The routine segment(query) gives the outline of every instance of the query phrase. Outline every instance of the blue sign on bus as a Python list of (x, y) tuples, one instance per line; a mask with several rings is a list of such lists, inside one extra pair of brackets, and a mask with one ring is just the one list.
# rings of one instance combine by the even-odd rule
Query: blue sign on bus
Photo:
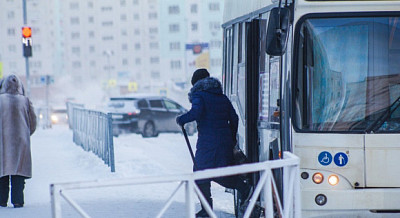
[(340, 152), (336, 154), (335, 154), (334, 158), (334, 162), (337, 166), (341, 167), (345, 166), (348, 162), (348, 157), (345, 153), (341, 152)]
[(329, 152), (325, 151), (324, 151), (320, 153), (318, 157), (318, 160), (320, 164), (325, 166), (329, 165), (332, 161), (332, 156)]

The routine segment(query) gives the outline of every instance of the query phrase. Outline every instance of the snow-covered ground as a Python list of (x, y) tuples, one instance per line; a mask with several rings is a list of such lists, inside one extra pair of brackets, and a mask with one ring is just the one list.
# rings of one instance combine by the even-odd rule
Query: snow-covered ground
[[(134, 178), (152, 176), (172, 175), (190, 173), (192, 168), (192, 162), (182, 134), (161, 134), (156, 138), (143, 138), (139, 135), (135, 134), (122, 135), (114, 140), (116, 169), (116, 173), (111, 173), (110, 168), (103, 163), (98, 157), (76, 145), (72, 141), (72, 133), (67, 126), (59, 125), (49, 129), (39, 129), (32, 137), (33, 177), (26, 181), (25, 194), (25, 207), (14, 209), (9, 201), (8, 208), (0, 208), (0, 217), (21, 218), (46, 218), (51, 217), (51, 211), (49, 185), (53, 183), (58, 183), (104, 179)], [(126, 217), (155, 217), (177, 186), (177, 183), (167, 183), (165, 184), (112, 187), (68, 191), (69, 195), (92, 217), (103, 217), (107, 218)], [(234, 217), (233, 198), (231, 194), (225, 192), (224, 188), (212, 182), (212, 192), (214, 200), (214, 210), (218, 217)], [(174, 199), (175, 200), (163, 217), (185, 217), (185, 206), (183, 188)], [(78, 213), (62, 199), (62, 217), (80, 217)], [(196, 135), (189, 138), (193, 146), (197, 138)], [(197, 198), (196, 211), (201, 207)]]

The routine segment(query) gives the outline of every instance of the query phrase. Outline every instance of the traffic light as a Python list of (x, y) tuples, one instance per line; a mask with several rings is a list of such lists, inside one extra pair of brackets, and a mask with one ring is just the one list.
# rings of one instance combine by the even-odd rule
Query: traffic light
[(22, 27), (22, 34), (23, 38), (30, 38), (32, 34), (32, 32), (31, 27)]
[(22, 27), (22, 36), (23, 52), (23, 56), (26, 57), (31, 57), (32, 55), (32, 41), (31, 37), (32, 35), (32, 31), (31, 27)]

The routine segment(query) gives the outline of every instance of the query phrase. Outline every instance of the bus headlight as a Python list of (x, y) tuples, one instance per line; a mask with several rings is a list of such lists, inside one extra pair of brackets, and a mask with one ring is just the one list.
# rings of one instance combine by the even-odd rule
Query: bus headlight
[(328, 183), (333, 186), (337, 185), (339, 181), (339, 179), (337, 175), (330, 175), (328, 178)]
[(314, 174), (312, 178), (312, 179), (314, 183), (318, 184), (322, 183), (324, 178), (322, 174), (318, 172)]

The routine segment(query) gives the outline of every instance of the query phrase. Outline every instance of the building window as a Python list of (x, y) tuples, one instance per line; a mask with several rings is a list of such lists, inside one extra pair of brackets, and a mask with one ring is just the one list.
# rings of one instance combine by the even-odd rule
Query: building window
[(222, 41), (216, 40), (211, 40), (210, 43), (210, 48), (221, 48), (222, 44)]
[(152, 12), (148, 14), (148, 18), (151, 20), (152, 19), (157, 19), (157, 12)]
[(72, 47), (71, 49), (72, 53), (76, 55), (80, 55), (80, 47)]
[(95, 51), (95, 47), (96, 46), (93, 45), (89, 46), (89, 51), (90, 53), (94, 53)]
[(113, 22), (111, 21), (104, 21), (103, 23), (102, 21), (102, 26), (113, 26)]
[(180, 50), (180, 42), (170, 42), (169, 46), (170, 44), (170, 49), (171, 51), (176, 50)]
[(89, 34), (89, 38), (94, 38), (95, 36), (95, 35), (94, 31), (89, 31), (88, 36)]
[(159, 47), (159, 46), (158, 42), (150, 42), (149, 47), (151, 49), (158, 49)]
[(153, 64), (158, 64), (160, 62), (159, 57), (150, 57), (150, 63)]
[(122, 65), (126, 66), (127, 64), (128, 66), (128, 59), (124, 58), (126, 59), (122, 59)]
[(138, 0), (133, 0), (133, 5), (138, 5), (139, 1), (138, 3)]
[(88, 18), (88, 22), (90, 23), (94, 23), (94, 18), (95, 17), (91, 16), (89, 17)]
[(42, 66), (42, 65), (41, 61), (31, 61), (33, 62), (29, 62), (29, 66), (31, 66), (33, 68), (41, 68)]
[(88, 8), (93, 8), (93, 2), (88, 2)]
[(169, 11), (168, 9), (169, 13), (170, 14), (179, 14), (180, 10), (179, 11), (179, 6), (177, 5), (171, 5), (173, 6), (169, 6)]
[(123, 36), (127, 36), (127, 30), (126, 29), (122, 29), (121, 32), (122, 37)]
[(197, 13), (198, 9), (198, 8), (197, 4), (192, 4), (190, 7), (191, 14), (192, 13)]
[(7, 18), (9, 19), (13, 19), (15, 16), (15, 12), (13, 11), (8, 11), (7, 14)]
[(72, 32), (71, 35), (71, 39), (79, 39), (80, 37), (80, 33), (78, 32)]
[(135, 50), (140, 50), (141, 46), (140, 43), (136, 43), (135, 46)]
[(140, 35), (140, 30), (139, 29), (135, 29), (134, 32), (135, 35)]
[(77, 2), (71, 2), (70, 5), (70, 9), (74, 10), (75, 9), (79, 9), (79, 3)]
[(79, 17), (74, 17), (70, 18), (70, 22), (73, 26), (74, 25), (81, 23), (79, 21)]
[(35, 34), (36, 35), (40, 33), (40, 28), (36, 27), (33, 27), (32, 30), (32, 34)]
[(101, 11), (105, 12), (108, 11), (112, 11), (112, 7), (110, 6), (106, 6), (108, 7), (101, 7)]
[(126, 0), (120, 0), (120, 6), (126, 6)]
[(149, 32), (150, 34), (154, 34), (158, 33), (158, 28), (156, 27), (152, 28), (149, 28)]
[(171, 69), (181, 69), (181, 61), (179, 60), (174, 60), (170, 62), (170, 65)]
[(16, 52), (16, 45), (8, 45), (8, 51), (11, 52)]
[(179, 24), (170, 24), (169, 27), (169, 32), (174, 33), (175, 32), (179, 32), (180, 26), (179, 28)]
[(159, 79), (160, 77), (160, 72), (158, 71), (151, 71), (151, 78), (154, 79)]
[(197, 22), (193, 22), (191, 25), (191, 30), (193, 31), (197, 31), (198, 29), (198, 23)]
[(41, 49), (41, 45), (39, 44), (33, 44), (32, 49), (34, 50), (32, 51), (39, 52), (43, 49)]
[(109, 41), (113, 40), (113, 36), (103, 36), (102, 39), (104, 41)]
[(121, 49), (124, 51), (127, 51), (128, 49), (128, 44), (125, 43), (121, 45)]
[(75, 61), (73, 62), (72, 63), (72, 67), (76, 69), (81, 68), (81, 62), (79, 61)]
[(212, 11), (219, 11), (220, 10), (219, 5), (220, 4), (216, 2), (214, 3), (209, 3), (209, 10)]
[(133, 16), (134, 21), (135, 20), (139, 20), (139, 14), (136, 14), (136, 12)]
[(210, 31), (214, 31), (222, 29), (221, 28), (220, 22), (211, 22), (210, 21), (209, 26)]
[(141, 59), (140, 58), (136, 58), (135, 60), (135, 64), (138, 65), (142, 64), (141, 63)]
[(15, 34), (15, 28), (8, 28), (7, 31), (8, 36), (14, 36)]
[(126, 21), (127, 19), (127, 15), (125, 14), (121, 14), (120, 19), (122, 21)]
[(96, 65), (96, 62), (93, 60), (90, 61), (90, 66), (93, 67), (97, 66)]

